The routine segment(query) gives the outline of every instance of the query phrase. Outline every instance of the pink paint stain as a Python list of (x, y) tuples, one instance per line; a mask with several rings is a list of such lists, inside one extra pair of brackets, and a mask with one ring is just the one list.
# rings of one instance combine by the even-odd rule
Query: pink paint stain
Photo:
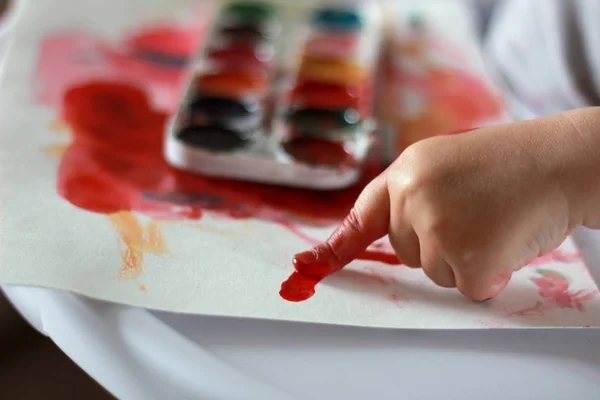
[(579, 253), (567, 253), (561, 249), (557, 249), (541, 257), (537, 258), (528, 264), (529, 267), (534, 267), (544, 265), (553, 262), (563, 263), (565, 264), (582, 262), (582, 258)]
[(60, 108), (66, 89), (90, 80), (109, 80), (126, 82), (144, 87), (160, 109), (173, 110), (179, 99), (185, 74), (185, 69), (198, 47), (205, 30), (204, 25), (186, 26), (174, 26), (166, 24), (144, 27), (115, 42), (111, 42), (91, 33), (76, 31), (59, 33), (45, 38), (41, 45), (36, 80), (37, 78), (35, 95), (38, 102), (54, 108)]
[(94, 50), (103, 45), (103, 40), (97, 36), (82, 32), (67, 32), (53, 35), (44, 39), (39, 50), (39, 59), (36, 73), (35, 86), (35, 95), (37, 102), (55, 108), (61, 107), (65, 89), (80, 82), (89, 80), (90, 76), (101, 78), (109, 78), (113, 73), (107, 65), (98, 61)]
[(576, 308), (583, 312), (583, 303), (592, 299), (597, 295), (598, 291), (594, 290), (589, 291), (579, 290), (573, 292), (569, 290), (569, 282), (567, 278), (561, 274), (553, 271), (541, 270), (537, 272), (542, 276), (531, 279), (538, 288), (541, 297), (548, 300), (559, 308)]
[(395, 292), (388, 296), (388, 300), (392, 302), (393, 303), (398, 304), (407, 303), (411, 301), (411, 298), (407, 295), (403, 293), (399, 293)]
[(598, 290), (584, 290), (570, 291), (570, 283), (567, 277), (555, 271), (543, 269), (537, 269), (537, 276), (530, 280), (537, 286), (539, 294), (542, 300), (530, 307), (510, 313), (508, 316), (540, 316), (550, 311), (557, 309), (576, 309), (580, 311), (584, 310), (584, 304), (593, 299), (598, 295)]

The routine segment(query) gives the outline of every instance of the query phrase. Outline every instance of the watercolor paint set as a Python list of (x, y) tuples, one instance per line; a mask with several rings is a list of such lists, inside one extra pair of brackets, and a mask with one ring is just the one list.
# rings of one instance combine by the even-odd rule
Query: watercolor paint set
[(305, 7), (281, 3), (242, 1), (233, 1), (222, 4), (216, 12), (208, 34), (191, 68), (188, 82), (177, 112), (168, 123), (164, 156), (173, 167), (203, 175), (322, 190), (338, 189), (350, 186), (358, 180), (375, 141), (374, 92), (378, 71), (381, 43), (381, 13), (375, 2)]

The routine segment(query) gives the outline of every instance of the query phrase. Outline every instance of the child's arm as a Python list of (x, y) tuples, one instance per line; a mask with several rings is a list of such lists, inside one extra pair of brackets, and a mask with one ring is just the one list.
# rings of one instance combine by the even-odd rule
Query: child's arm
[(364, 190), (347, 218), (325, 243), (297, 256), (297, 267), (307, 274), (316, 261), (329, 263), (333, 273), (354, 259), (374, 241), (387, 234), (399, 258), (408, 265), (422, 268), (434, 282), (443, 287), (457, 287), (465, 295), (475, 300), (483, 300), (495, 296), (504, 288), (512, 273), (532, 260), (554, 249), (579, 225), (600, 229), (600, 108), (587, 108), (541, 119), (482, 129), (454, 136), (442, 136), (419, 142), (405, 151), (388, 171), (377, 178)]

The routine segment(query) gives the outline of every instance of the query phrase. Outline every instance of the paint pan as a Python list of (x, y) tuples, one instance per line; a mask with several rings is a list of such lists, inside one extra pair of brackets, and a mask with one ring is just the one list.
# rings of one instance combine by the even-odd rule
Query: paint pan
[(204, 175), (282, 185), (325, 190), (344, 188), (354, 184), (362, 174), (362, 168), (372, 146), (375, 126), (373, 116), (373, 89), (379, 59), (381, 18), (377, 4), (345, 5), (309, 7), (297, 4), (234, 1), (223, 4), (217, 12), (207, 39), (190, 73), (188, 84), (177, 113), (169, 122), (164, 156), (173, 167)]

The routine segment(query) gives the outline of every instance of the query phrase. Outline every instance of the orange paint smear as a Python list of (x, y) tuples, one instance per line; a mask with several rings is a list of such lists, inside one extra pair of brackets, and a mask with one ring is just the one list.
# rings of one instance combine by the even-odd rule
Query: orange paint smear
[(144, 268), (143, 262), (145, 253), (156, 255), (161, 255), (168, 254), (168, 250), (166, 246), (161, 232), (158, 223), (154, 221), (151, 222), (144, 228), (134, 214), (126, 212), (108, 215), (109, 222), (110, 220), (125, 246), (121, 253), (123, 263), (120, 271), (118, 275), (119, 279), (135, 279), (143, 272)]
[(43, 152), (48, 156), (54, 158), (60, 158), (66, 151), (69, 145), (68, 143), (58, 143), (54, 144), (43, 147)]
[(58, 135), (68, 135), (69, 133), (69, 127), (64, 121), (60, 119), (56, 119), (49, 124), (49, 129), (54, 133)]

